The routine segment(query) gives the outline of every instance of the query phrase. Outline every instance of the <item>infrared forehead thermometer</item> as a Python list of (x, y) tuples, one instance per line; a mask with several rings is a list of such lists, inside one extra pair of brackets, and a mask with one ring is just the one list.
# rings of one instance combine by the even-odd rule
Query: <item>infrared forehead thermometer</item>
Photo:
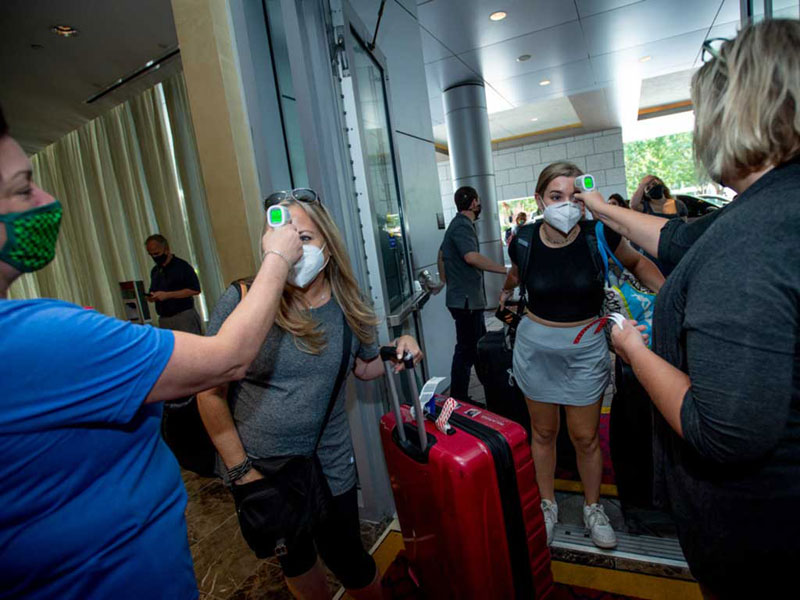
[(281, 227), (291, 222), (291, 217), (288, 208), (282, 205), (276, 205), (268, 207), (267, 211), (267, 222), (270, 227), (275, 228)]
[(584, 192), (590, 192), (596, 190), (596, 181), (593, 175), (589, 174), (584, 174), (576, 177), (574, 183), (575, 187), (579, 189)]
[[(596, 190), (596, 181), (593, 175), (589, 174), (584, 174), (575, 178), (574, 183), (575, 188), (576, 188), (583, 192), (591, 192)], [(587, 220), (594, 220), (592, 213), (586, 207), (584, 217)]]

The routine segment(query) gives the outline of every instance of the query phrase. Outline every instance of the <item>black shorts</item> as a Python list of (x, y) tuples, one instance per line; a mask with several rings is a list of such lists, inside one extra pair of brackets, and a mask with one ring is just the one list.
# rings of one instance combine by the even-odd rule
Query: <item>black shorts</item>
[(357, 589), (365, 587), (373, 581), (376, 571), (375, 562), (363, 546), (360, 535), (360, 523), (358, 513), (357, 491), (354, 487), (345, 493), (332, 497), (327, 518), (316, 527), (312, 534), (301, 536), (287, 548), (288, 554), (278, 557), (285, 577), (296, 577), (309, 571), (316, 562), (318, 554), (346, 589)]

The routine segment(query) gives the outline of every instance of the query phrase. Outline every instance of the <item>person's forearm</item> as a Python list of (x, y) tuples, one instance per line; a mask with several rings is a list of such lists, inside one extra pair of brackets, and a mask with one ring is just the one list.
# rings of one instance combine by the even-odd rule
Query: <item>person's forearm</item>
[(482, 270), (502, 274), (506, 274), (506, 267), (481, 254), (476, 252), (470, 252), (471, 259), (467, 262), (472, 266)]
[(367, 381), (379, 378), (385, 374), (385, 368), (383, 360), (381, 360), (379, 356), (369, 361), (357, 359), (354, 371), (354, 375), (360, 380)]
[(637, 212), (610, 204), (605, 204), (598, 210), (593, 211), (594, 216), (618, 233), (636, 244), (653, 256), (657, 256), (660, 233), (664, 225), (669, 220)]
[(509, 270), (503, 285), (503, 291), (510, 291), (518, 287), (519, 283), (518, 278), (514, 272), (514, 269)]
[(280, 256), (270, 253), (265, 256), (264, 262), (248, 292), (235, 309), (224, 322), (214, 338), (221, 351), (229, 353), (229, 358), (234, 376), (228, 380), (241, 378), (256, 355), (272, 325), (279, 306), (289, 268), (288, 262)]
[(633, 274), (646, 286), (651, 290), (655, 292), (659, 291), (665, 280), (664, 276), (655, 264), (645, 256), (641, 255), (640, 259), (638, 260), (634, 269), (632, 269)]
[(439, 279), (442, 284), (446, 284), (446, 280), (445, 267), (443, 258), (443, 254), (440, 250), (438, 254), (437, 265), (438, 269)]
[(630, 209), (632, 210), (641, 211), (643, 202), (643, 187), (640, 185), (634, 193), (630, 200)]
[(227, 393), (221, 393), (221, 390), (227, 390), (227, 385), (222, 388), (216, 388), (197, 394), (199, 413), (211, 440), (228, 470), (246, 460), (246, 453), (234, 423), (226, 398)]
[(650, 397), (653, 403), (666, 420), (673, 430), (683, 437), (681, 418), (681, 409), (684, 397), (691, 384), (689, 376), (676, 368), (644, 346), (641, 346), (628, 356), (630, 363), (635, 375)]
[(188, 288), (183, 289), (175, 291), (168, 292), (164, 292), (167, 299), (178, 299), (185, 298), (201, 294), (199, 290), (195, 290)]

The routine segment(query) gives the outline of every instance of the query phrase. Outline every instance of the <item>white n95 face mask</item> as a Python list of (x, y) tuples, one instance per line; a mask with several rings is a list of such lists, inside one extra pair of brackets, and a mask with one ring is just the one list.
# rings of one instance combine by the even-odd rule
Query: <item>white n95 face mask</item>
[(303, 244), (303, 256), (299, 259), (290, 272), (287, 279), (291, 285), (301, 288), (307, 287), (317, 276), (324, 268), (327, 262), (324, 257), (323, 249), (310, 244)]
[(580, 206), (574, 202), (568, 201), (557, 202), (546, 207), (543, 214), (544, 220), (550, 225), (565, 235), (580, 221), (582, 215)]

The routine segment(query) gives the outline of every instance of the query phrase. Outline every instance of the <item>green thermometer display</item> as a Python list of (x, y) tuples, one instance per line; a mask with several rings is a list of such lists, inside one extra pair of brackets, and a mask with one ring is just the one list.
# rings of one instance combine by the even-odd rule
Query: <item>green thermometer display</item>
[(291, 217), (288, 209), (286, 206), (278, 205), (268, 207), (267, 214), (267, 221), (270, 227), (277, 228), (291, 222)]
[(575, 182), (575, 186), (584, 192), (596, 191), (596, 184), (594, 176), (589, 174), (584, 174), (576, 177)]

